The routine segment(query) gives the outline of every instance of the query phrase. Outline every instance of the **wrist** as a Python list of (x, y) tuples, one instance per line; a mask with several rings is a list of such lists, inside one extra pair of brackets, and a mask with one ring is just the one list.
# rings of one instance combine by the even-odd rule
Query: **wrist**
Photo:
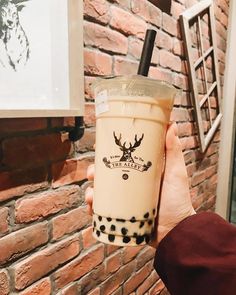
[(191, 216), (196, 214), (196, 212), (193, 207), (191, 207), (188, 212), (176, 220), (177, 219), (173, 220), (165, 225), (157, 225), (157, 227), (158, 231), (156, 235), (153, 239), (153, 241), (151, 241), (150, 246), (154, 247), (156, 249), (161, 241), (165, 238), (165, 236), (181, 222), (187, 218), (188, 218)]

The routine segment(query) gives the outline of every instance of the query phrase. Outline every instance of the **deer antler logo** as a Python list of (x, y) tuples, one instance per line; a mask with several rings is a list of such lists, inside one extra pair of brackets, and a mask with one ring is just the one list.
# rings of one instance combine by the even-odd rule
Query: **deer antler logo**
[(116, 135), (114, 131), (113, 133), (113, 137), (114, 135), (115, 142), (120, 148), (120, 149), (123, 153), (122, 158), (121, 156), (120, 161), (130, 162), (134, 163), (134, 161), (132, 157), (131, 153), (134, 152), (137, 147), (139, 147), (144, 137), (144, 135), (143, 133), (140, 139), (138, 139), (136, 134), (134, 139), (135, 141), (133, 145), (130, 142), (130, 145), (127, 149), (125, 141), (122, 145), (121, 140), (122, 138), (120, 133), (119, 138)]
[(145, 164), (144, 160), (140, 157), (134, 156), (133, 160), (132, 154), (136, 149), (136, 148), (140, 146), (142, 141), (143, 141), (144, 135), (143, 133), (139, 139), (136, 133), (133, 145), (130, 141), (128, 148), (126, 145), (127, 143), (125, 140), (122, 144), (122, 136), (120, 132), (119, 137), (118, 137), (114, 131), (113, 134), (115, 141), (116, 145), (118, 145), (120, 149), (123, 153), (121, 157), (119, 156), (121, 155), (110, 155), (110, 158), (104, 157), (102, 160), (107, 168), (114, 169), (118, 168), (125, 172), (122, 176), (123, 179), (126, 180), (130, 177), (129, 176), (126, 172), (131, 172), (131, 169), (134, 170), (141, 172), (148, 171), (151, 166), (152, 166), (152, 162), (148, 160)]

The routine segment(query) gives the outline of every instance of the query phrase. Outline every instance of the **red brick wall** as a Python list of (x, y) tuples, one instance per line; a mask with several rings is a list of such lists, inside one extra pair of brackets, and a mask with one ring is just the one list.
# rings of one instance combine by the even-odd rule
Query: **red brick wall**
[[(198, 210), (214, 210), (216, 188), (219, 139), (219, 131), (204, 156), (200, 154), (192, 103), (189, 97), (188, 82), (178, 21), (179, 13), (197, 1), (172, 1), (171, 17), (145, 0), (84, 0), (85, 82), (86, 111), (85, 115), (86, 131), (83, 139), (72, 145), (67, 139), (67, 134), (62, 131), (64, 127), (72, 124), (70, 119), (51, 118), (23, 119), (0, 119), (0, 295), (15, 293), (23, 295), (38, 294), (42, 295), (55, 294), (71, 295), (76, 294), (156, 294), (164, 294), (163, 285), (152, 267), (153, 251), (150, 247), (124, 248), (104, 245), (96, 242), (91, 236), (91, 218), (87, 215), (84, 200), (84, 192), (89, 183), (85, 181), (87, 166), (93, 161), (94, 153), (93, 149), (95, 130), (94, 99), (89, 85), (95, 77), (103, 75), (136, 73), (144, 35), (146, 28), (156, 28), (157, 38), (149, 76), (167, 81), (184, 90), (176, 99), (172, 119), (177, 121), (189, 176), (193, 205)], [(221, 77), (223, 79), (226, 42), (226, 35), (228, 8), (228, 0), (215, 0), (219, 64)]]

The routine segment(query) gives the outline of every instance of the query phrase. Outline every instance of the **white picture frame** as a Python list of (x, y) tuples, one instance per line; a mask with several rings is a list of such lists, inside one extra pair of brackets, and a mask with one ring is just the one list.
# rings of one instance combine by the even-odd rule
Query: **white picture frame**
[(83, 116), (84, 110), (84, 83), (83, 60), (83, 1), (77, 0), (1, 0), (0, 6), (0, 118), (35, 117), (52, 117), (75, 116)]

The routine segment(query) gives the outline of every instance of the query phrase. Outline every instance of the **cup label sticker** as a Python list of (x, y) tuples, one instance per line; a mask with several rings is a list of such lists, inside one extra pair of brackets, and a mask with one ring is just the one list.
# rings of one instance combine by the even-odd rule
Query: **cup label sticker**
[(152, 166), (152, 162), (150, 161), (149, 161), (145, 164), (143, 159), (141, 157), (133, 156), (132, 154), (141, 144), (144, 138), (144, 134), (138, 138), (137, 134), (135, 135), (133, 144), (130, 141), (130, 145), (126, 148), (126, 142), (122, 143), (121, 141), (122, 139), (122, 135), (120, 134), (118, 138), (114, 131), (113, 133), (114, 141), (117, 146), (119, 146), (119, 147), (123, 154), (122, 155), (118, 155), (110, 156), (111, 161), (109, 160), (105, 157), (104, 156), (103, 161), (106, 166), (107, 167), (111, 169), (118, 168), (122, 169), (123, 172), (127, 172), (122, 175), (123, 180), (127, 180), (130, 176), (126, 173), (131, 171), (128, 169), (133, 169), (137, 171), (142, 172), (146, 171)]
[(96, 109), (96, 116), (97, 116), (105, 112), (109, 111), (108, 99), (107, 90), (102, 90), (104, 91), (99, 92), (96, 97), (95, 99)]

